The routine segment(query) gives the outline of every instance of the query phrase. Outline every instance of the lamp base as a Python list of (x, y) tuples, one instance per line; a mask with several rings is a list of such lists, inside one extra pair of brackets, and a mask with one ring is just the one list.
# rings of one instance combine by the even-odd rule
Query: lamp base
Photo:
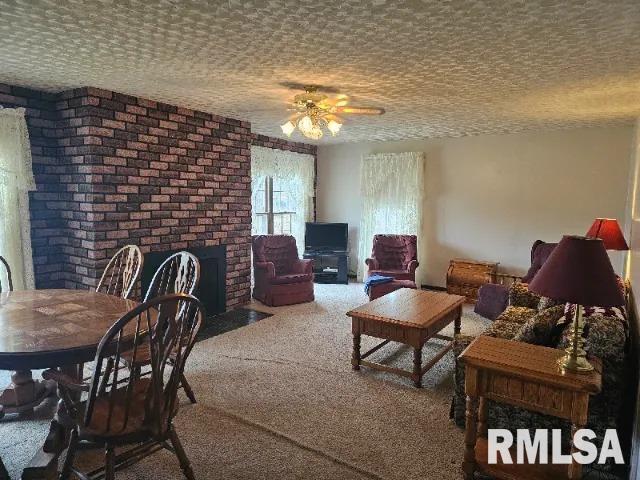
[(558, 360), (558, 365), (562, 371), (568, 371), (578, 373), (588, 373), (594, 370), (594, 367), (589, 363), (585, 357), (571, 355), (568, 353)]

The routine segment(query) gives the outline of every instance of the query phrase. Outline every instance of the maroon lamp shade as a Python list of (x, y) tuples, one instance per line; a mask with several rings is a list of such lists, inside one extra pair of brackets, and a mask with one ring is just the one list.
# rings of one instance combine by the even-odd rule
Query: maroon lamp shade
[(596, 306), (607, 307), (624, 305), (624, 300), (602, 239), (577, 236), (564, 236), (528, 286), (531, 291), (550, 298), (584, 306)]
[(603, 240), (606, 250), (629, 250), (629, 248), (624, 237), (617, 220), (613, 219), (597, 218), (593, 223), (585, 236), (590, 237), (599, 238)]

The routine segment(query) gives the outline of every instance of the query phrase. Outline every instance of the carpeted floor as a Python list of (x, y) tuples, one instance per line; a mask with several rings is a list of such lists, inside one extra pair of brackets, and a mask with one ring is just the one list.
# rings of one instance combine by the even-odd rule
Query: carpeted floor
[[(350, 366), (352, 338), (350, 320), (343, 313), (367, 301), (360, 284), (342, 285), (316, 285), (316, 302), (289, 307), (269, 308), (256, 303), (251, 307), (270, 312), (273, 316), (196, 344), (187, 366), (187, 374), (198, 398), (197, 405), (189, 405), (184, 397), (176, 422), (177, 429), (199, 479), (402, 479), (459, 479), (463, 447), (463, 432), (453, 425), (448, 418), (450, 399), (453, 387), (453, 359), (450, 353), (424, 376), (422, 389), (413, 388), (408, 379), (364, 369), (354, 373)], [(39, 408), (34, 419), (0, 420), (0, 452), (12, 478), (16, 478), (45, 434), (50, 408)], [(117, 475), (123, 479), (142, 479), (181, 478), (177, 460), (168, 452), (160, 452)], [(389, 363), (409, 368), (412, 358), (411, 351), (396, 344), (387, 346), (374, 355), (378, 361), (386, 357)], [(463, 318), (462, 332), (474, 334), (487, 327), (483, 319), (468, 311)], [(363, 337), (363, 350), (374, 344), (374, 340)], [(438, 345), (430, 347), (425, 347), (424, 354), (427, 358)], [(9, 375), (1, 372), (0, 384), (5, 384)]]

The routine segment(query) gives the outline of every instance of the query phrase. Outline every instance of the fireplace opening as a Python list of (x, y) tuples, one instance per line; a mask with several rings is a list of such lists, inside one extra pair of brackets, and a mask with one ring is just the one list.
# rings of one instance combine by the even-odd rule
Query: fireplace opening
[(226, 245), (219, 245), (178, 250), (151, 252), (145, 254), (141, 278), (142, 292), (146, 292), (156, 271), (169, 256), (180, 251), (187, 251), (197, 257), (200, 263), (200, 278), (199, 285), (194, 294), (204, 304), (206, 316), (212, 316), (226, 311)]

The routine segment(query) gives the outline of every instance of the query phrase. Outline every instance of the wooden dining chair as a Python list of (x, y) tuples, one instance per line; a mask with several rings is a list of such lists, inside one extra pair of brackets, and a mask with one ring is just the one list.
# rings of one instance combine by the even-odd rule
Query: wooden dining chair
[[(173, 293), (182, 293), (192, 295), (198, 286), (200, 274), (200, 267), (198, 259), (189, 252), (183, 251), (172, 255), (163, 262), (154, 275), (145, 296), (145, 301), (158, 296)], [(134, 360), (131, 352), (126, 352), (122, 357), (125, 364), (131, 371), (133, 375), (140, 375), (143, 367), (148, 366), (150, 359), (150, 352), (141, 350)], [(197, 402), (191, 386), (184, 375), (182, 375), (181, 385), (192, 404)], [(174, 362), (175, 352), (169, 358), (168, 362)], [(193, 345), (186, 345), (182, 347), (191, 349)]]
[[(43, 377), (59, 382), (61, 396), (72, 424), (67, 453), (59, 479), (67, 479), (72, 472), (82, 479), (104, 478), (113, 480), (117, 469), (129, 466), (163, 447), (175, 453), (185, 477), (190, 480), (194, 479), (192, 468), (173, 425), (173, 419), (178, 409), (177, 391), (191, 348), (180, 348), (181, 345), (192, 345), (202, 322), (202, 305), (194, 296), (181, 294), (172, 294), (151, 299), (131, 310), (109, 328), (98, 345), (91, 382), (83, 383), (64, 374), (58, 369), (44, 371)], [(121, 360), (122, 352), (132, 351), (134, 359), (143, 348), (150, 353), (150, 376), (123, 375)], [(74, 458), (77, 450), (105, 448), (105, 466), (90, 472), (81, 472), (74, 467)], [(73, 401), (83, 391), (89, 395), (84, 401)], [(114, 449), (133, 446), (116, 455)], [(173, 362), (166, 361), (173, 352), (177, 352)]]
[(11, 271), (9, 264), (3, 256), (0, 256), (0, 263), (7, 279), (7, 287), (9, 288), (4, 288), (2, 284), (2, 276), (0, 276), (0, 294), (4, 291), (13, 291), (13, 285)]
[(135, 245), (127, 245), (116, 252), (107, 265), (97, 286), (96, 291), (120, 297), (126, 299), (130, 298), (142, 270), (144, 260), (143, 255), (139, 247)]
[(200, 276), (200, 265), (198, 259), (192, 254), (185, 251), (174, 253), (163, 262), (155, 273), (145, 295), (145, 301), (155, 297), (172, 293), (183, 293), (191, 295), (193, 294), (198, 285)]
[[(2, 460), (1, 456), (0, 458), (0, 480), (9, 480), (10, 478)], [(2, 405), (0, 405), (0, 418), (2, 418), (4, 414)]]

